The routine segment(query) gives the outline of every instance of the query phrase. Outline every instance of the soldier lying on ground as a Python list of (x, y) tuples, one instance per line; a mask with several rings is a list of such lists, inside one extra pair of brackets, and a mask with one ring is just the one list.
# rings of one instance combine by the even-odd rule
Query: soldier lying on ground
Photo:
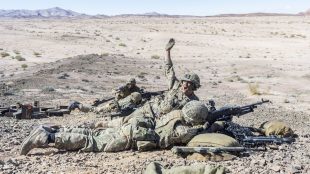
[(207, 119), (207, 108), (202, 102), (196, 101), (191, 101), (184, 106), (182, 110), (175, 110), (167, 114), (163, 117), (155, 118), (138, 117), (119, 128), (110, 128), (102, 130), (94, 130), (86, 128), (67, 128), (53, 129), (49, 127), (41, 126), (31, 132), (29, 136), (23, 141), (20, 153), (22, 155), (26, 155), (31, 149), (47, 147), (51, 143), (55, 143), (54, 146), (59, 149), (70, 150), (80, 150), (86, 152), (116, 152), (135, 148), (141, 151), (150, 150), (156, 148), (165, 148), (170, 147), (173, 145), (185, 144), (193, 138), (198, 132)]
[(136, 80), (132, 77), (127, 83), (127, 84), (116, 89), (112, 91), (115, 95), (115, 99), (112, 98), (107, 100), (101, 101), (97, 100), (94, 102), (98, 102), (101, 104), (90, 106), (91, 105), (86, 105), (76, 101), (74, 101), (70, 103), (68, 109), (72, 110), (76, 108), (83, 112), (88, 112), (92, 111), (97, 113), (104, 112), (117, 112), (121, 110), (123, 110), (127, 108), (137, 108), (138, 106), (141, 102), (142, 101), (141, 90), (140, 88), (136, 86)]
[(183, 106), (190, 101), (195, 100), (199, 100), (197, 96), (195, 95), (194, 91), (200, 87), (200, 80), (197, 74), (193, 73), (185, 74), (184, 77), (179, 80), (176, 76), (170, 54), (170, 50), (171, 50), (175, 43), (174, 39), (170, 39), (166, 47), (167, 55), (165, 59), (165, 76), (167, 77), (168, 87), (168, 91), (164, 93), (164, 95), (159, 96), (155, 97), (148, 101), (141, 107), (136, 110), (126, 118), (123, 118), (125, 123), (129, 118), (142, 116), (151, 117), (155, 118), (168, 113), (174, 110), (178, 109), (182, 109)]
[(127, 84), (118, 88), (114, 90), (115, 96), (115, 100), (117, 101), (126, 97), (130, 95), (131, 93), (136, 92), (140, 93), (141, 89), (136, 85), (136, 80), (134, 78), (130, 78), (127, 83)]
[[(196, 91), (200, 86), (200, 79), (198, 75), (194, 73), (189, 73), (184, 75), (184, 77), (179, 80), (176, 76), (170, 54), (170, 52), (173, 47), (175, 43), (174, 39), (170, 39), (166, 47), (167, 56), (165, 59), (165, 76), (167, 77), (168, 87), (168, 91), (163, 94), (165, 95), (155, 97), (133, 112), (129, 117), (134, 117), (137, 115), (147, 115), (151, 117), (160, 117), (160, 116), (168, 113), (173, 110), (180, 109), (188, 102), (194, 100), (199, 100), (199, 98), (195, 95), (194, 91)], [(89, 111), (89, 108), (83, 106), (81, 110)]]

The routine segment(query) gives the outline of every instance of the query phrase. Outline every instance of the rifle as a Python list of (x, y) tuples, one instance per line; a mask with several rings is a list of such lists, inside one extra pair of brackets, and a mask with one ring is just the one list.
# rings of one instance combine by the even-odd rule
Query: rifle
[(265, 103), (269, 103), (271, 101), (267, 100), (263, 100), (262, 98), (262, 101), (247, 105), (243, 106), (224, 107), (223, 107), (218, 110), (215, 108), (215, 104), (213, 100), (211, 100), (210, 99), (209, 104), (211, 107), (210, 111), (208, 112), (208, 116), (210, 117), (212, 121), (210, 122), (212, 123), (216, 121), (231, 121), (233, 116), (238, 116), (244, 115), (251, 112), (254, 112), (254, 109), (257, 108), (258, 105), (261, 105)]
[(14, 106), (6, 107), (0, 107), (0, 116), (4, 116), (17, 111), (17, 106), (13, 105)]
[(243, 137), (245, 138), (241, 139), (241, 143), (245, 146), (256, 146), (268, 144), (277, 144), (277, 145), (285, 143), (291, 144), (290, 143), (294, 142), (294, 138), (288, 137), (284, 138), (280, 137), (282, 138), (273, 135), (271, 136), (245, 136)]
[(153, 92), (145, 92), (142, 88), (140, 91), (142, 98), (142, 99), (149, 100), (150, 100), (152, 96), (154, 96), (163, 95), (166, 90)]
[(96, 107), (101, 104), (112, 100), (116, 97), (111, 97), (107, 99), (100, 99), (102, 100), (99, 99), (95, 100), (93, 104), (91, 105), (95, 107)]

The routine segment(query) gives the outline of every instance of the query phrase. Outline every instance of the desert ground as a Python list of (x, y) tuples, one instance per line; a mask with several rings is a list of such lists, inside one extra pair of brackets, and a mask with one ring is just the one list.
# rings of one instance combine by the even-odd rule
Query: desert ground
[(53, 148), (35, 149), (27, 156), (19, 156), (20, 143), (30, 132), (34, 126), (47, 123), (75, 126), (103, 119), (96, 114), (75, 112), (69, 115), (29, 120), (18, 120), (7, 117), (0, 117), (0, 173), (141, 173), (150, 161), (158, 161), (168, 168), (176, 166), (200, 163), (225, 166), (230, 173), (310, 173), (310, 119), (310, 17), (296, 16), (271, 17), (226, 17), (180, 18), (119, 17), (96, 19), (0, 19), (0, 105), (8, 106), (17, 102), (28, 103), (38, 100), (42, 106), (50, 106), (65, 105), (74, 100), (89, 104), (97, 98), (112, 97), (111, 90), (125, 83), (128, 78), (135, 77), (139, 86), (148, 91), (166, 90), (167, 85), (163, 70), (164, 48), (169, 38), (175, 38), (176, 44), (172, 51), (172, 57), (177, 76), (181, 77), (184, 73), (192, 71), (199, 75), (202, 87), (196, 92), (200, 99), (206, 102), (210, 99), (214, 99), (218, 108), (227, 104), (243, 105), (258, 101), (262, 98), (271, 100), (272, 104), (265, 104), (253, 112), (233, 120), (243, 125), (257, 127), (265, 121), (277, 119), (287, 122), (298, 136), (294, 143), (281, 145), (275, 150), (269, 149), (264, 152), (252, 152), (249, 157), (241, 157), (234, 160), (217, 162), (188, 160), (177, 156), (168, 150), (145, 152), (130, 151), (115, 153), (94, 153), (64, 152)]

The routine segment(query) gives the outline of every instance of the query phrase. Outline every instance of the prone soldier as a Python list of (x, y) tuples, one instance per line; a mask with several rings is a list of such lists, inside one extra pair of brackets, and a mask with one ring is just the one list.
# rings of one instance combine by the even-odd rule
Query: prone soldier
[(201, 124), (205, 123), (207, 119), (207, 108), (202, 102), (196, 101), (191, 101), (184, 106), (182, 110), (178, 109), (171, 112), (162, 117), (154, 119), (152, 118), (141, 117), (134, 119), (118, 128), (110, 128), (102, 130), (94, 130), (86, 128), (74, 128), (70, 129), (66, 128), (54, 129), (47, 127), (41, 126), (31, 132), (29, 136), (23, 141), (20, 153), (21, 155), (25, 155), (34, 148), (40, 148), (47, 147), (50, 143), (54, 143), (54, 146), (59, 149), (70, 150), (80, 150), (86, 152), (116, 152), (131, 149), (137, 149), (140, 151), (150, 150), (156, 148), (168, 148), (175, 144), (185, 144), (195, 136), (201, 128)]

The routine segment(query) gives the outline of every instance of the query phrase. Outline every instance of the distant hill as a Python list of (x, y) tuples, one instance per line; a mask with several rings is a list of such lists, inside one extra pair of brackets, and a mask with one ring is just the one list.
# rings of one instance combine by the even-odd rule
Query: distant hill
[(174, 15), (164, 14), (156, 12), (148, 12), (150, 13), (136, 14), (126, 14), (114, 15), (117, 17), (129, 17), (133, 16), (142, 17), (168, 17), (172, 18), (187, 17), (200, 17), (202, 16), (186, 15)]
[(244, 14), (223, 14), (215, 15), (215, 17), (248, 17), (263, 16), (296, 16), (296, 14), (292, 14), (278, 13), (248, 13)]
[(287, 16), (306, 15), (310, 15), (310, 9), (304, 12), (303, 12), (296, 14), (273, 13), (258, 13), (236, 14), (222, 14), (209, 16), (205, 16), (183, 15), (174, 15), (164, 14), (156, 12), (152, 12), (140, 14), (123, 14), (111, 16), (108, 16), (103, 14), (93, 15), (89, 15), (76, 12), (75, 12), (71, 10), (67, 10), (57, 7), (52, 8), (37, 10), (0, 10), (0, 18), (68, 18), (66, 17), (73, 18), (96, 18), (117, 17), (129, 17), (133, 16), (142, 17), (169, 17), (173, 18), (186, 17), (244, 17), (265, 16)]
[(62, 17), (78, 17), (87, 16), (87, 15), (75, 12), (70, 10), (66, 10), (58, 7), (56, 7), (52, 8), (39, 10), (0, 10), (0, 17), (11, 18), (43, 18)]
[(310, 9), (307, 10), (307, 11), (299, 13), (299, 15), (310, 16)]

